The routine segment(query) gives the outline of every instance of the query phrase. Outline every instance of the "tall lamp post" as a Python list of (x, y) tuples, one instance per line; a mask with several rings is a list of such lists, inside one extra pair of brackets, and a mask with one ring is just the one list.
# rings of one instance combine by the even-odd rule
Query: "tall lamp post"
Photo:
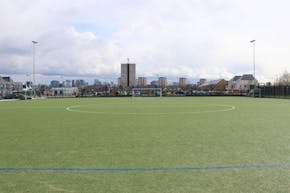
[(253, 51), (253, 69), (254, 83), (254, 93), (253, 94), (255, 98), (256, 83), (255, 68), (255, 41), (257, 40), (251, 40), (250, 43), (252, 43)]
[(39, 42), (35, 41), (32, 41), (33, 47), (33, 85), (32, 83), (33, 87), (33, 94), (35, 97), (35, 45)]

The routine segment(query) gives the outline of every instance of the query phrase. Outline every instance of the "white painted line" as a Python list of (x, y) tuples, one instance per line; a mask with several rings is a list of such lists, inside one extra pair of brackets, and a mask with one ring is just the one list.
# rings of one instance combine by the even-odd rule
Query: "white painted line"
[(67, 111), (72, 112), (82, 113), (91, 114), (100, 114), (119, 115), (161, 115), (180, 114), (194, 114), (211, 113), (224, 112), (231, 111), (236, 109), (236, 107), (231, 105), (206, 105), (204, 106), (226, 107), (222, 109), (212, 110), (199, 111), (177, 112), (167, 112), (161, 113), (163, 112), (157, 113), (152, 112), (144, 113), (140, 112), (140, 113), (131, 112), (127, 113), (121, 112), (109, 112), (95, 111), (77, 110), (77, 108), (85, 107), (88, 106), (92, 106), (90, 105), (78, 105), (76, 106), (70, 106), (65, 108)]

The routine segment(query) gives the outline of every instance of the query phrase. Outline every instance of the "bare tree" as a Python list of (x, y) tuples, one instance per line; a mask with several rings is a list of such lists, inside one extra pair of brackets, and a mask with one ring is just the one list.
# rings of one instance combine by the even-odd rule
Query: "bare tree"
[(285, 71), (284, 71), (282, 75), (276, 79), (275, 84), (275, 85), (284, 86), (289, 86), (290, 84), (290, 72), (289, 74), (287, 70)]

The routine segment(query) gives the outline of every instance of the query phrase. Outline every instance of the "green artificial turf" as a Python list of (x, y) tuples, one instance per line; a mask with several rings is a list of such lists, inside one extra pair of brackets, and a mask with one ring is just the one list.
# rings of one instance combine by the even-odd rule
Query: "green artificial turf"
[[(182, 97), (180, 98), (110, 98), (74, 99), (52, 99), (6, 102), (0, 102), (0, 168), (183, 168), (188, 167), (235, 166), (269, 164), (290, 164), (290, 100), (234, 97)], [(163, 192), (182, 193), (194, 192), (203, 193), (264, 192), (283, 193), (289, 192), (290, 167), (275, 167), (273, 168), (244, 168), (179, 171), (67, 171), (0, 171), (0, 192), (101, 192), (124, 192), (129, 193), (142, 192), (159, 193)]]

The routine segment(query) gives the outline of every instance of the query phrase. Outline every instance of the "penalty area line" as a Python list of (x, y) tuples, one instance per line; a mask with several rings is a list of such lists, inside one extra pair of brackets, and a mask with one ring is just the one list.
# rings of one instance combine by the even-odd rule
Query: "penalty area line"
[(290, 164), (261, 164), (259, 165), (251, 165), (221, 166), (206, 166), (186, 167), (170, 167), (142, 168), (137, 168), (139, 167), (133, 168), (68, 168), (35, 168), (0, 168), (0, 171), (189, 171), (210, 170), (215, 170), (236, 169), (258, 169), (277, 168), (281, 168), (290, 167)]

